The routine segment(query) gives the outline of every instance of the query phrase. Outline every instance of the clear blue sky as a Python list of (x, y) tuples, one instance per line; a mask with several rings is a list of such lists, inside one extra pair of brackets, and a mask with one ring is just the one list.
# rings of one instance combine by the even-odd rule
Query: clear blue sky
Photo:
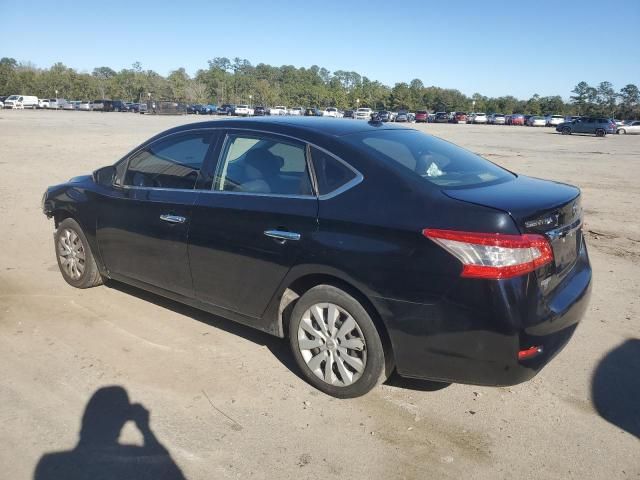
[(397, 82), (420, 78), (425, 84), (458, 89), (468, 95), (478, 92), (491, 96), (511, 94), (526, 99), (533, 94), (570, 96), (570, 91), (581, 79), (593, 85), (608, 79), (618, 89), (629, 83), (640, 84), (640, 53), (637, 39), (640, 28), (640, 0), (510, 1), (343, 0), (251, 1), (240, 0), (178, 1), (119, 0), (95, 2), (0, 0), (3, 22), (0, 32), (0, 54), (45, 67), (59, 61), (76, 69), (90, 71), (97, 66), (109, 66), (117, 70), (129, 67), (135, 61), (164, 75), (181, 66), (191, 74), (207, 65), (207, 60), (217, 56), (246, 58), (253, 64), (308, 66), (315, 64), (330, 70), (352, 70), (391, 86)]

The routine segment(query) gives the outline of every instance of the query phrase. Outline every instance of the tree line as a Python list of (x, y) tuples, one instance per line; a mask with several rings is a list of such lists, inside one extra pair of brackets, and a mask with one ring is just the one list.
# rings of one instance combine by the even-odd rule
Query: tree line
[(219, 57), (208, 60), (208, 68), (200, 69), (192, 77), (182, 68), (175, 69), (165, 77), (152, 70), (146, 69), (138, 62), (127, 68), (116, 71), (109, 67), (97, 67), (91, 72), (80, 72), (59, 62), (48, 68), (39, 68), (29, 63), (21, 63), (12, 58), (5, 57), (0, 60), (0, 95), (27, 94), (45, 98), (54, 97), (57, 89), (58, 97), (76, 100), (87, 100), (99, 98), (121, 99), (127, 101), (144, 101), (148, 98), (182, 101), (192, 103), (241, 103), (270, 106), (276, 105), (325, 107), (332, 106), (343, 109), (365, 106), (375, 109), (400, 109), (438, 111), (474, 111), (510, 113), (578, 115), (602, 115), (620, 118), (640, 118), (640, 91), (636, 85), (630, 84), (616, 91), (610, 82), (604, 81), (594, 87), (582, 81), (576, 85), (568, 102), (560, 96), (541, 96), (536, 94), (527, 100), (518, 99), (512, 96), (488, 97), (478, 93), (468, 96), (457, 90), (425, 85), (420, 79), (397, 83), (391, 87), (352, 71), (331, 71), (314, 65), (309, 68), (299, 68), (289, 65), (277, 67), (261, 63), (254, 66), (247, 59)]

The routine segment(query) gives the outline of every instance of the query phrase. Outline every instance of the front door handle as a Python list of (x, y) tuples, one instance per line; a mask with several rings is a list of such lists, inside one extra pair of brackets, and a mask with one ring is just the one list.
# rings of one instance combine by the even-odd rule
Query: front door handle
[(293, 232), (278, 230), (268, 230), (264, 231), (264, 235), (278, 240), (285, 241), (290, 240), (295, 241), (299, 241), (301, 238), (301, 234)]
[(160, 215), (160, 219), (166, 222), (176, 224), (181, 224), (186, 222), (186, 217), (168, 214), (162, 214), (164, 215)]

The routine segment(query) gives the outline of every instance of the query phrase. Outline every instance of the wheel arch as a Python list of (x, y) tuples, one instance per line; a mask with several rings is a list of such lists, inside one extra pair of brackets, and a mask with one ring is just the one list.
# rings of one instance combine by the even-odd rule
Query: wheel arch
[(358, 301), (369, 314), (380, 336), (383, 345), (387, 367), (387, 371), (389, 375), (395, 366), (394, 354), (391, 339), (387, 328), (378, 309), (363, 287), (359, 286), (357, 282), (337, 272), (318, 271), (320, 272), (309, 272), (287, 279), (281, 287), (273, 302), (275, 307), (272, 311), (275, 315), (275, 321), (273, 327), (274, 333), (280, 337), (286, 337), (288, 333), (288, 328), (291, 313), (298, 299), (310, 289), (319, 285), (330, 285), (346, 292)]

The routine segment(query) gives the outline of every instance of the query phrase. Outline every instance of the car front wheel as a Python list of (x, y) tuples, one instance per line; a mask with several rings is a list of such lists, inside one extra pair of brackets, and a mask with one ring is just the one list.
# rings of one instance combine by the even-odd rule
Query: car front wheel
[(571, 134), (571, 130), (570, 127), (564, 127), (562, 130), (562, 134), (564, 135), (568, 135)]
[(626, 134), (626, 130), (624, 129), (620, 129), (616, 132), (619, 134), (624, 134), (622, 135)]
[(598, 137), (603, 137), (607, 134), (606, 133), (604, 129), (598, 129), (595, 131), (595, 135)]
[(99, 272), (94, 258), (87, 240), (79, 224), (71, 218), (67, 218), (60, 223), (55, 234), (55, 239), (56, 257), (60, 271), (65, 281), (76, 288), (88, 288), (102, 284), (102, 278)]
[(329, 285), (319, 285), (306, 292), (297, 302), (292, 312), (289, 327), (289, 337), (293, 355), (305, 378), (318, 389), (329, 395), (339, 398), (352, 398), (366, 394), (385, 378), (385, 354), (380, 336), (371, 318), (364, 307), (348, 293)]

